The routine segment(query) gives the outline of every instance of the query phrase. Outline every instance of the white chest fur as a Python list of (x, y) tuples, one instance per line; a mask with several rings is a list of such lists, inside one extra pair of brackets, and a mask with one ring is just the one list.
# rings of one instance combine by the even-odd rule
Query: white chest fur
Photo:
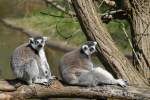
[(44, 49), (41, 49), (39, 52), (40, 60), (41, 58), (41, 64), (43, 68), (46, 64), (47, 66), (47, 60), (45, 54)]
[(39, 55), (42, 62), (48, 61), (46, 59), (46, 58), (45, 54), (44, 49), (42, 49), (39, 51)]
[(40, 64), (41, 62), (41, 66), (39, 66), (43, 69), (42, 70), (45, 74), (46, 75), (51, 73), (46, 73), (50, 71), (49, 69), (49, 65), (47, 61), (46, 55), (45, 54), (44, 49), (42, 49), (39, 51), (39, 55), (41, 60)]

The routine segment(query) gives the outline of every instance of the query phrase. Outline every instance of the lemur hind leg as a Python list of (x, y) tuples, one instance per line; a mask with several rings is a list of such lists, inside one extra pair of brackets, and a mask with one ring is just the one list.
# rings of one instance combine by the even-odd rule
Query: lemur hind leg
[(34, 83), (39, 84), (48, 85), (49, 82), (50, 81), (45, 78), (36, 77), (34, 80)]
[(36, 60), (32, 59), (31, 58), (30, 63), (26, 68), (26, 72), (25, 70), (26, 75), (24, 76), (28, 76), (27, 81), (29, 85), (30, 83), (30, 85), (34, 83), (37, 84), (47, 84), (48, 82), (48, 81), (45, 77), (39, 76), (40, 74), (39, 75), (40, 71), (39, 73), (40, 70)]
[(119, 85), (123, 87), (126, 87), (127, 86), (127, 82), (122, 79), (116, 79), (111, 75), (112, 74), (107, 71), (99, 67), (98, 67), (93, 69), (93, 73), (95, 77), (95, 79), (98, 83), (99, 84), (115, 84)]
[[(71, 85), (84, 86), (89, 86), (89, 80), (87, 80), (85, 81), (80, 78), (80, 76), (84, 76), (84, 73), (85, 74), (89, 72), (87, 71), (86, 71), (82, 70), (84, 71), (80, 70), (80, 72), (76, 72), (76, 74), (68, 73), (63, 73), (63, 79), (67, 84)], [(83, 79), (85, 79), (84, 77)], [(69, 75), (68, 76), (68, 74), (69, 74)], [(86, 76), (87, 76), (87, 75), (86, 74)], [(87, 78), (86, 77), (86, 79), (87, 79)], [(83, 75), (82, 75), (82, 74), (83, 74)]]
[(95, 76), (92, 71), (87, 71), (89, 72), (85, 72), (81, 74), (78, 80), (78, 83), (82, 85), (91, 87), (92, 86), (97, 86), (98, 83), (96, 79), (95, 80)]

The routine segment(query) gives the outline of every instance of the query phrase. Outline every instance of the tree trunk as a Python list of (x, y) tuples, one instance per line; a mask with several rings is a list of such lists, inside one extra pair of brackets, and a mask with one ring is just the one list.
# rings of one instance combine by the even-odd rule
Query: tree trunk
[(137, 63), (137, 59), (135, 57), (134, 60), (134, 65), (145, 78), (146, 79), (150, 78), (150, 0), (134, 0), (131, 2), (132, 6), (131, 20), (132, 32), (132, 37), (133, 45), (134, 47), (139, 60), (140, 60), (140, 62), (142, 66), (139, 65), (139, 63)]
[(107, 70), (108, 69), (110, 70), (108, 71), (113, 71), (113, 74), (118, 77), (121, 78), (125, 79), (131, 84), (137, 84), (141, 86), (146, 86), (148, 83), (146, 81), (138, 72), (129, 62), (124, 56), (118, 49), (114, 43), (110, 35), (102, 23), (102, 22), (98, 16), (98, 15), (94, 6), (93, 1), (94, 0), (72, 0), (73, 5), (79, 21), (82, 29), (85, 34), (89, 40), (94, 40), (98, 42), (98, 48), (97, 46), (98, 52), (98, 56), (99, 58), (105, 66)]

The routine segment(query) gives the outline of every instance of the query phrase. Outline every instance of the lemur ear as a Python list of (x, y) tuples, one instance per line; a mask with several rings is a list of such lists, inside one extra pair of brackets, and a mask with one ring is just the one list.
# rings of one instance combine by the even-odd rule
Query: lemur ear
[(94, 45), (97, 45), (97, 43), (98, 42), (94, 41)]
[(34, 40), (34, 38), (32, 37), (30, 38), (29, 39), (29, 43), (32, 43)]
[(48, 39), (48, 37), (43, 37), (44, 41), (47, 41)]
[(87, 50), (88, 49), (88, 45), (83, 45), (82, 48), (83, 50)]

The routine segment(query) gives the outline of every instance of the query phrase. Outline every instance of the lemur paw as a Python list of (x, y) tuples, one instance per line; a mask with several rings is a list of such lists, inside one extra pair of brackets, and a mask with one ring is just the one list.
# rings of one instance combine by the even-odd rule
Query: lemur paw
[(55, 76), (51, 76), (50, 79), (50, 80), (54, 80), (59, 78)]
[(126, 87), (127, 85), (127, 81), (122, 79), (117, 79), (118, 85), (120, 85), (122, 87)]
[(35, 79), (34, 82), (36, 84), (47, 85), (45, 86), (49, 85), (49, 80), (45, 78), (44, 78), (39, 77)]
[(51, 85), (53, 79), (54, 80), (58, 78), (55, 76), (51, 76), (48, 81), (48, 82), (43, 83), (48, 86)]
[(51, 85), (51, 80), (48, 80), (43, 82), (42, 81), (41, 85), (47, 86)]
[(51, 85), (51, 81), (42, 83), (43, 85), (47, 86)]

